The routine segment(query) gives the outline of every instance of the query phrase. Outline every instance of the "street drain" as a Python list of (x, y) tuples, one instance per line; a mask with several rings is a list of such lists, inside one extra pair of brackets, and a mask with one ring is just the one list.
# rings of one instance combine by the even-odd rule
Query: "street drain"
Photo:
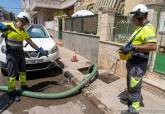
[(78, 69), (82, 74), (87, 74), (88, 72), (89, 67), (86, 67)]
[(101, 73), (100, 75), (99, 73), (98, 79), (99, 79), (104, 82), (108, 84), (113, 82), (121, 78), (113, 74), (109, 73)]

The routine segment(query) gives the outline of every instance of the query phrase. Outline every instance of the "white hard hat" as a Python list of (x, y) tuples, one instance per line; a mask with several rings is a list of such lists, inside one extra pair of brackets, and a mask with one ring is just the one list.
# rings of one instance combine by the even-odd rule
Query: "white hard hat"
[(29, 14), (26, 12), (20, 12), (17, 16), (18, 17), (16, 18), (23, 19), (29, 23), (31, 22), (31, 18)]
[(148, 9), (146, 6), (147, 5), (141, 4), (139, 4), (135, 6), (130, 13), (131, 14), (137, 15), (142, 14), (148, 13), (149, 10)]

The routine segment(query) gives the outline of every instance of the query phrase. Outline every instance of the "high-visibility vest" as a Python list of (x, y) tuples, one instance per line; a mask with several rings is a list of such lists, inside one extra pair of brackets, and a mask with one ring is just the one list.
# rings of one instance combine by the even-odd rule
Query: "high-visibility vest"
[(9, 25), (15, 30), (9, 30), (5, 32), (6, 40), (6, 45), (11, 48), (14, 49), (18, 49), (23, 48), (23, 41), (26, 39), (30, 38), (29, 34), (23, 29), (16, 28), (14, 24), (14, 22), (7, 22), (9, 23), (4, 23), (5, 25)]
[(137, 28), (132, 35), (131, 37), (131, 39), (133, 35), (134, 37), (134, 33), (135, 35), (141, 28), (143, 29), (136, 35), (136, 36), (133, 41), (132, 44), (134, 45), (138, 45), (152, 42), (155, 43), (157, 42), (156, 38), (155, 29), (151, 23), (146, 24), (143, 28), (142, 27), (138, 27)]
[[(150, 23), (148, 23), (142, 28), (143, 27), (138, 27), (134, 32), (132, 35), (133, 37), (141, 28), (141, 31), (137, 34), (132, 42), (133, 45), (139, 45), (149, 43), (157, 43), (156, 34), (154, 26)], [(134, 52), (133, 56), (135, 57), (139, 57), (147, 59), (149, 58), (149, 52), (141, 52), (137, 51), (135, 52)]]

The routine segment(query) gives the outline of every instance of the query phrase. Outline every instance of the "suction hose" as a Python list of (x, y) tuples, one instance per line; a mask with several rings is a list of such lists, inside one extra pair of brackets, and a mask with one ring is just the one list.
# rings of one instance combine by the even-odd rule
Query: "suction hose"
[[(85, 76), (83, 80), (77, 85), (70, 89), (62, 92), (54, 93), (47, 93), (37, 92), (27, 91), (19, 89), (17, 91), (21, 93), (21, 95), (33, 98), (44, 99), (56, 99), (63, 98), (73, 95), (77, 93), (87, 84), (93, 79), (94, 79), (97, 74), (97, 66), (98, 65), (94, 64), (88, 69), (88, 73)], [(7, 88), (8, 90), (7, 86), (0, 86), (0, 91), (7, 92)]]

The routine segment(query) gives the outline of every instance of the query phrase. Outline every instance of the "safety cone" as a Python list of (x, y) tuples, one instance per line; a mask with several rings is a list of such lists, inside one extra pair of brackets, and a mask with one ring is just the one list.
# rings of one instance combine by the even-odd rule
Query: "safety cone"
[(78, 62), (79, 61), (76, 55), (76, 51), (74, 47), (73, 52), (74, 54), (72, 58), (71, 59), (72, 62)]

